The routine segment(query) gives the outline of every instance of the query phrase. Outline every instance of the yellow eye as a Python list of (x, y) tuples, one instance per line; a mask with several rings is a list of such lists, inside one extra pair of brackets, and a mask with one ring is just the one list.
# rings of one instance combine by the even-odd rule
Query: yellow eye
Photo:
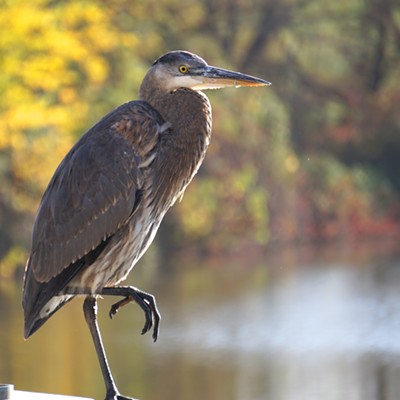
[(181, 73), (186, 74), (188, 72), (189, 68), (185, 65), (181, 65), (180, 67), (179, 65), (179, 70)]

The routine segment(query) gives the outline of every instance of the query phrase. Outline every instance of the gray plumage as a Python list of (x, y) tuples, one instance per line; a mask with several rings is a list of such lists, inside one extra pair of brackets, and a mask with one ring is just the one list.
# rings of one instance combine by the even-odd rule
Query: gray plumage
[[(113, 294), (123, 295), (125, 299), (115, 305), (110, 314), (115, 314), (119, 307), (134, 299), (146, 313), (145, 333), (154, 324), (153, 339), (157, 338), (159, 317), (153, 297), (135, 288), (119, 292), (115, 286), (124, 279), (152, 242), (163, 217), (167, 211), (183, 193), (203, 161), (211, 135), (211, 108), (208, 99), (200, 90), (235, 85), (263, 86), (269, 83), (260, 79), (208, 66), (200, 57), (187, 52), (178, 51), (168, 53), (157, 60), (144, 78), (140, 91), (140, 100), (126, 103), (108, 114), (88, 131), (73, 147), (58, 167), (43, 196), (34, 225), (31, 252), (25, 272), (23, 302), (25, 317), (25, 338), (29, 337), (58, 309), (77, 294), (87, 295), (94, 309), (96, 295)], [(107, 399), (123, 399), (106, 377)], [(90, 327), (94, 325), (90, 306), (85, 306), (85, 313)]]

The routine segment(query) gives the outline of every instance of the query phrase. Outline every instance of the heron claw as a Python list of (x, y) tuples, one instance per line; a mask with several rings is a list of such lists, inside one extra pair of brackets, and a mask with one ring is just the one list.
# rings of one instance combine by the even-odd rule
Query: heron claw
[(116, 314), (118, 311), (119, 307), (116, 307), (115, 303), (114, 305), (112, 305), (110, 309), (109, 314), (110, 319), (114, 319), (113, 318)]
[[(147, 333), (153, 326), (153, 335), (152, 335), (154, 342), (157, 340), (159, 332), (159, 325), (161, 318), (160, 314), (157, 308), (155, 299), (153, 295), (143, 292), (138, 289), (131, 287), (125, 287), (123, 288), (114, 288), (113, 292), (119, 289), (124, 292), (123, 295), (126, 294), (124, 298), (111, 306), (109, 313), (110, 318), (112, 319), (121, 307), (133, 301), (134, 301), (141, 307), (145, 314), (145, 324), (142, 330), (141, 334), (143, 335)], [(115, 294), (120, 294), (118, 293), (112, 293)]]
[(113, 318), (117, 313), (120, 307), (121, 307), (127, 304), (132, 301), (134, 300), (128, 296), (125, 297), (125, 298), (112, 305), (110, 309), (109, 314), (110, 319), (114, 319)]

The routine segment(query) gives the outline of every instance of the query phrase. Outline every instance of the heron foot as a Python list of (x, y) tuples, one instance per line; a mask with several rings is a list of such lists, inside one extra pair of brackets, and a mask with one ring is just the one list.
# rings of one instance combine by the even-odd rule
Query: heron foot
[(105, 400), (139, 400), (137, 399), (120, 395), (119, 393), (107, 393)]
[(157, 307), (155, 297), (150, 294), (133, 287), (117, 287), (113, 288), (105, 288), (101, 291), (103, 295), (119, 295), (125, 297), (111, 306), (109, 314), (111, 320), (119, 310), (120, 308), (133, 301), (137, 303), (141, 307), (145, 314), (145, 324), (141, 333), (142, 335), (148, 332), (153, 326), (153, 334), (152, 336), (155, 342), (158, 337), (161, 317)]

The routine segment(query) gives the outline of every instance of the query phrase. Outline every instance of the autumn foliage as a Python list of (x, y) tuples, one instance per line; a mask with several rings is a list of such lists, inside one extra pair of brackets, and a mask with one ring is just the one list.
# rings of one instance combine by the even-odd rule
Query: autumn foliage
[(149, 64), (162, 53), (172, 49), (186, 49), (202, 55), (209, 63), (257, 75), (273, 82), (273, 87), (263, 90), (228, 90), (209, 94), (214, 108), (214, 136), (205, 164), (182, 201), (168, 218), (169, 238), (161, 234), (160, 241), (176, 238), (182, 247), (189, 246), (216, 251), (255, 244), (263, 246), (269, 243), (351, 239), (399, 233), (400, 149), (400, 122), (398, 108), (400, 101), (400, 7), (395, 0), (339, 0), (335, 2), (299, 0), (226, 0), (215, 2), (207, 0), (94, 1), (4, 0), (0, 9), (0, 240), (1, 275), (9, 273), (15, 265), (23, 264), (29, 244), (33, 218), (46, 185), (59, 162), (78, 137), (107, 112), (124, 101), (137, 98), (138, 86)]

